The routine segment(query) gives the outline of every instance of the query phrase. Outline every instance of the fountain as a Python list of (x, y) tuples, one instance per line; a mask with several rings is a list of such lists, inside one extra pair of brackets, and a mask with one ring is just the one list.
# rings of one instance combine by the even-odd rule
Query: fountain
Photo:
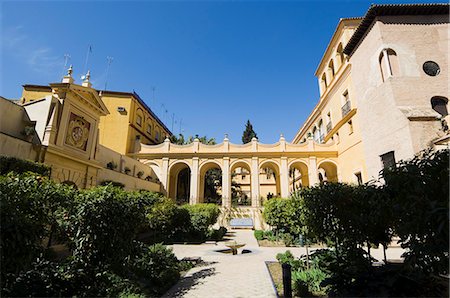
[(230, 249), (233, 255), (237, 255), (237, 249), (240, 248), (244, 247), (246, 245), (243, 243), (238, 243), (235, 241), (229, 241), (231, 242), (226, 242), (225, 245), (226, 246)]

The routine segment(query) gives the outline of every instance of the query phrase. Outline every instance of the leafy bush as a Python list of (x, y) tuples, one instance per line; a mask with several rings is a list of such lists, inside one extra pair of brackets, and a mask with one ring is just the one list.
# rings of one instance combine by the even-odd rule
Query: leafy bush
[(155, 244), (150, 246), (141, 246), (139, 256), (131, 262), (130, 271), (133, 274), (139, 279), (146, 281), (146, 289), (152, 294), (161, 295), (171, 287), (180, 277), (180, 273), (179, 263), (172, 251), (161, 244)]
[(227, 229), (224, 227), (222, 226), (218, 228), (220, 229), (210, 229), (207, 238), (211, 240), (217, 241), (222, 240), (226, 233), (227, 233)]
[(0, 209), (1, 231), (1, 261), (2, 283), (4, 280), (4, 276), (8, 273), (17, 273), (21, 270), (27, 268), (43, 249), (42, 244), (44, 237), (49, 236), (51, 238), (57, 235), (56, 215), (62, 207), (70, 205), (73, 200), (75, 190), (71, 187), (63, 184), (58, 184), (44, 177), (33, 174), (16, 175), (0, 176)]
[(254, 233), (255, 238), (258, 240), (263, 240), (264, 238), (264, 231), (262, 230), (255, 230)]
[(170, 242), (176, 240), (182, 239), (186, 233), (190, 230), (191, 226), (189, 212), (185, 209), (178, 207), (171, 199), (162, 199), (157, 201), (146, 209), (146, 222), (145, 229), (149, 235), (147, 238), (150, 243), (165, 242)]
[(275, 228), (275, 230), (291, 234), (294, 237), (300, 234), (302, 231), (303, 224), (301, 220), (301, 201), (295, 197), (286, 199), (284, 198), (273, 198), (267, 201), (264, 205), (264, 210), (263, 215), (266, 223)]
[(316, 268), (311, 268), (311, 269), (296, 271), (292, 272), (292, 278), (294, 291), (298, 291), (297, 296), (306, 296), (304, 290), (306, 285), (307, 292), (315, 295), (326, 295), (327, 290), (326, 287), (322, 287), (321, 284), (328, 276), (327, 274), (320, 269)]
[(100, 186), (106, 186), (110, 185), (116, 187), (122, 188), (122, 190), (125, 186), (125, 184), (123, 184), (123, 183), (110, 180), (105, 180), (100, 183)]
[(443, 150), (436, 152), (427, 150), (410, 160), (399, 162), (396, 167), (386, 169), (382, 174), (386, 182), (386, 189), (393, 201), (392, 205), (396, 216), (393, 225), (403, 247), (407, 249), (405, 256), (405, 263), (411, 268), (417, 268), (425, 273), (444, 274), (449, 274), (449, 154), (449, 150)]
[(137, 233), (137, 231), (144, 219), (144, 214), (133, 201), (128, 198), (127, 193), (118, 188), (109, 186), (79, 191), (74, 205), (66, 211), (60, 219), (60, 223), (66, 230), (69, 237), (74, 256), (81, 259), (85, 262), (94, 265), (104, 263), (119, 266), (123, 261), (131, 252), (131, 244)]
[(31, 172), (45, 176), (50, 176), (51, 171), (50, 167), (44, 164), (31, 161), (17, 158), (14, 157), (0, 156), (0, 175), (4, 175), (10, 172), (14, 172), (20, 174), (20, 173)]
[(190, 236), (197, 240), (205, 240), (208, 234), (208, 229), (214, 224), (215, 224), (220, 213), (219, 207), (215, 204), (197, 204), (195, 205), (184, 205), (180, 208), (188, 211), (190, 216), (191, 225)]
[(277, 261), (282, 264), (287, 264), (291, 265), (291, 270), (295, 271), (300, 268), (301, 268), (302, 264), (300, 260), (295, 258), (289, 250), (288, 250), (284, 253), (278, 253), (276, 256)]

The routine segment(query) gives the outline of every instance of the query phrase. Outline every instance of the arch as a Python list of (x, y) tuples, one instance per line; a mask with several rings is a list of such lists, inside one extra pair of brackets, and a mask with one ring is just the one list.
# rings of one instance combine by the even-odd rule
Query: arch
[(396, 52), (392, 49), (388, 48), (382, 50), (379, 56), (379, 63), (381, 74), (382, 80), (383, 82), (388, 78), (392, 76), (398, 76), (400, 73), (399, 65), (397, 56)]
[(77, 190), (78, 188), (77, 184), (75, 182), (68, 180), (64, 180), (66, 181), (61, 182), (61, 184), (64, 184), (72, 187)]
[(339, 43), (338, 48), (337, 46), (337, 51), (336, 55), (338, 59), (337, 58), (338, 64), (338, 68), (344, 64), (344, 58), (345, 58), (344, 56), (342, 43)]
[(289, 171), (289, 192), (293, 192), (300, 188), (309, 186), (309, 170), (308, 165), (303, 161), (299, 160), (295, 160), (288, 165)]
[[(231, 163), (230, 168), (231, 196), (231, 200), (233, 205), (241, 205), (246, 206), (251, 205), (252, 191), (252, 184), (251, 165), (249, 161), (243, 160), (236, 160)], [(243, 171), (244, 168), (247, 171)]]
[(149, 167), (152, 171), (152, 172), (161, 182), (161, 166), (157, 163), (153, 161), (149, 160), (142, 162)]
[(324, 88), (323, 89), (324, 92), (325, 90), (328, 86), (326, 75), (326, 73), (324, 72), (321, 78), (321, 82), (322, 82)]
[(438, 113), (442, 116), (445, 117), (448, 115), (447, 104), (448, 104), (448, 100), (446, 97), (440, 96), (433, 96), (430, 101), (431, 103), (432, 109)]
[(331, 59), (328, 65), (328, 69), (330, 74), (330, 82), (331, 82), (335, 75), (335, 69), (333, 59)]
[(232, 162), (231, 161), (230, 168), (230, 172), (233, 172), (236, 168), (241, 167), (246, 168), (250, 173), (251, 169), (251, 163), (245, 160), (236, 160)]
[(182, 160), (178, 160), (173, 163), (169, 166), (168, 193), (169, 198), (173, 199), (178, 203), (185, 203), (189, 202), (190, 192), (191, 173), (192, 173), (190, 164)]
[[(222, 166), (220, 163), (214, 160), (207, 160), (202, 163), (199, 167), (199, 172), (200, 176), (199, 183), (199, 199), (200, 203), (212, 203), (221, 204), (222, 200), (222, 172), (223, 174)], [(220, 170), (218, 171), (214, 169)]]
[(335, 162), (331, 160), (322, 160), (318, 165), (318, 178), (320, 183), (329, 182), (338, 182), (338, 173), (337, 169), (338, 169), (336, 162)]
[(141, 108), (137, 108), (136, 113), (136, 118), (135, 120), (136, 124), (142, 127), (143, 127), (145, 123), (144, 114), (143, 110)]
[(263, 200), (268, 199), (274, 196), (278, 198), (281, 194), (280, 177), (280, 165), (277, 161), (270, 159), (265, 160), (259, 164), (259, 193)]

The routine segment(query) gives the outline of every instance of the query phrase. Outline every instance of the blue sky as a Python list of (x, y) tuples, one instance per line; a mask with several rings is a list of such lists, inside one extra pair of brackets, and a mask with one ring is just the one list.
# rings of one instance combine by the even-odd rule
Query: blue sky
[(1, 50), (0, 95), (9, 98), (20, 98), (22, 84), (45, 84), (60, 81), (64, 67), (64, 54), (69, 54), (78, 84), (84, 71), (88, 46), (93, 45), (88, 64), (95, 89), (104, 89), (108, 56), (114, 57), (108, 77), (108, 89), (118, 91), (136, 91), (171, 130), (174, 113), (173, 132), (177, 134), (181, 131), (186, 135), (206, 135), (220, 142), (226, 132), (233, 143), (240, 143), (246, 120), (250, 119), (261, 142), (274, 144), (282, 132), (290, 142), (318, 100), (318, 87), (314, 72), (340, 18), (363, 16), (371, 3), (413, 3), (434, 1), (372, 1), (365, 1), (176, 1), (145, 1), (127, 2), (113, 1), (77, 2), (55, 1), (5, 1), (1, 3)]

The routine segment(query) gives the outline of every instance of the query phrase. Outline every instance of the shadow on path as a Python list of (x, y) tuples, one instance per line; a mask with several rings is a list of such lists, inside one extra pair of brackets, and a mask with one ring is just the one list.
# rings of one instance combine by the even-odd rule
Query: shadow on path
[[(194, 273), (188, 276), (182, 277), (175, 286), (168, 291), (163, 297), (183, 297), (190, 289), (192, 287), (198, 284), (203, 283), (202, 280), (208, 277), (216, 274), (216, 268), (205, 268)], [(204, 262), (198, 265), (200, 267), (207, 266), (217, 262)], [(193, 270), (194, 270), (199, 267), (194, 267)]]

